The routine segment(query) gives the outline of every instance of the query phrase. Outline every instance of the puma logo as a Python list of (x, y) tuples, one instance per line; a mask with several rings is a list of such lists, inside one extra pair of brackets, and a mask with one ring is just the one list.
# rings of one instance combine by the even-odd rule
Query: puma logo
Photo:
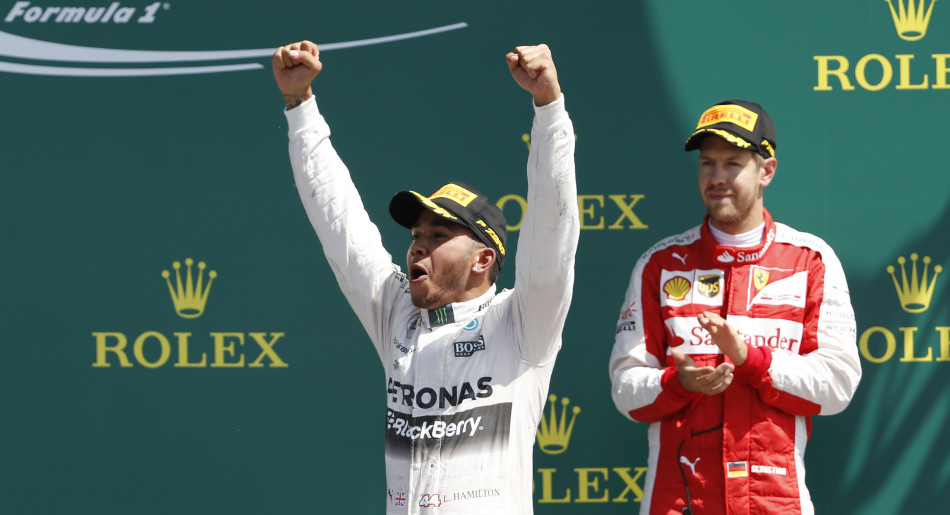
[(672, 256), (673, 257), (680, 260), (683, 264), (685, 267), (686, 263), (686, 256), (682, 256), (677, 253), (673, 253)]
[(690, 467), (691, 470), (694, 475), (696, 474), (695, 467), (698, 462), (702, 458), (696, 458), (696, 460), (692, 462), (689, 461), (685, 456), (681, 456), (679, 462), (685, 464)]

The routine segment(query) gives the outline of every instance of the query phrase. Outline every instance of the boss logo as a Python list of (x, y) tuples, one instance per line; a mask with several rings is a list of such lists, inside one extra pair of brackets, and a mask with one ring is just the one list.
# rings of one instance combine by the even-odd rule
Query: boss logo
[(484, 337), (480, 335), (477, 341), (454, 342), (454, 351), (455, 357), (469, 357), (474, 353), (485, 349)]

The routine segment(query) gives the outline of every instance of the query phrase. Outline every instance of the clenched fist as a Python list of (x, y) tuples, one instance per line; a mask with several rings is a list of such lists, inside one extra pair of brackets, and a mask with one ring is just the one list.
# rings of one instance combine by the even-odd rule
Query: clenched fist
[(505, 56), (510, 72), (517, 83), (524, 89), (531, 93), (537, 106), (542, 106), (557, 100), (561, 95), (557, 74), (550, 49), (545, 43), (535, 46), (519, 46)]
[(323, 65), (319, 58), (319, 49), (317, 45), (305, 40), (276, 48), (272, 61), (273, 73), (278, 86), (284, 96), (286, 108), (290, 109), (299, 105), (313, 95), (311, 87), (312, 82), (322, 69)]

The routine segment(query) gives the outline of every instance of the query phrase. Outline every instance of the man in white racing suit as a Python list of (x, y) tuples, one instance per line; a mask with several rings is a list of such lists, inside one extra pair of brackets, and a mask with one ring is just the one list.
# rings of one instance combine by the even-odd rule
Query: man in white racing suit
[(501, 210), (477, 189), (462, 183), (449, 183), (428, 197), (411, 191), (400, 192), (391, 200), (390, 213), (397, 222), (411, 229), (412, 241), (407, 254), (407, 273), (402, 272), (383, 247), (378, 229), (369, 219), (347, 169), (329, 142), (329, 129), (313, 97), (311, 83), (322, 69), (317, 45), (305, 40), (276, 49), (273, 60), (274, 77), (284, 96), (289, 127), (289, 153), (301, 199), (340, 286), (376, 348), (386, 374), (386, 514), (532, 514), (532, 448), (572, 295), (574, 258), (579, 232), (574, 165), (574, 131), (564, 104), (550, 50), (546, 45), (517, 47), (505, 57), (513, 78), (533, 96), (535, 113), (528, 164), (528, 201), (519, 237), (514, 288), (496, 292), (495, 279), (506, 256), (506, 223)]

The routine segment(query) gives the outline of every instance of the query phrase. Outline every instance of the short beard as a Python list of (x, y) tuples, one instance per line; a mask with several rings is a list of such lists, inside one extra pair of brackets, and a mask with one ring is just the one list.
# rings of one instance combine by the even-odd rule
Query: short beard
[[(440, 278), (438, 283), (432, 282), (435, 288), (427, 289), (428, 293), (410, 290), (411, 299), (414, 306), (424, 309), (430, 310), (438, 308), (450, 303), (456, 302), (465, 290), (465, 286), (468, 276), (468, 265), (480, 242), (473, 241), (467, 253), (460, 258), (452, 267), (439, 274)], [(446, 302), (446, 298), (452, 294), (455, 296)]]
[(756, 201), (762, 193), (760, 188), (755, 196), (746, 203), (744, 198), (737, 197), (733, 197), (734, 204), (727, 206), (720, 205), (714, 207), (706, 203), (707, 212), (711, 220), (718, 224), (720, 229), (726, 229), (728, 226), (742, 223), (750, 217), (756, 205)]

